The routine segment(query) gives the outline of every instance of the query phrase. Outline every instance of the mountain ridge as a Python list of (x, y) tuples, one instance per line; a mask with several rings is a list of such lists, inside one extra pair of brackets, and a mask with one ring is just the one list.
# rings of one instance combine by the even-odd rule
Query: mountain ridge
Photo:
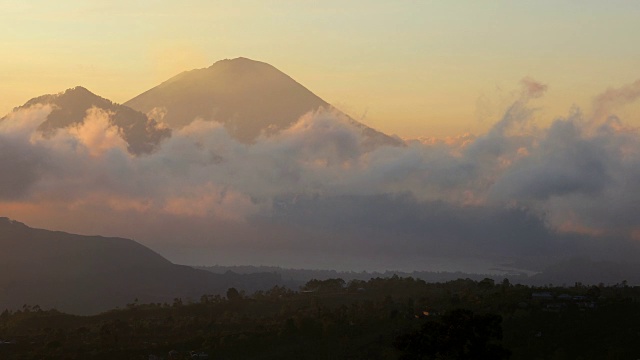
[(93, 107), (108, 112), (110, 124), (116, 126), (127, 143), (129, 152), (135, 155), (139, 155), (153, 152), (163, 140), (171, 136), (171, 129), (165, 128), (154, 119), (150, 119), (146, 115), (127, 106), (119, 104), (95, 94), (82, 86), (77, 86), (59, 93), (42, 95), (31, 99), (21, 106), (14, 108), (14, 111), (25, 109), (38, 104), (54, 106), (52, 110), (45, 121), (39, 125), (38, 129), (46, 136), (51, 136), (58, 129), (83, 124), (88, 111)]
[[(319, 109), (329, 109), (342, 113), (289, 76), (270, 64), (241, 57), (240, 58), (219, 60), (207, 68), (196, 69), (183, 72), (123, 103), (141, 112), (149, 114), (157, 110), (165, 114), (162, 120), (174, 129), (179, 129), (187, 125), (197, 118), (221, 122), (235, 138), (246, 143), (251, 143), (260, 135), (273, 133), (287, 128), (296, 123), (301, 116)], [(361, 129), (369, 147), (380, 145), (402, 146), (403, 142), (396, 138), (389, 136), (358, 122), (345, 114), (352, 124)]]
[(222, 294), (228, 287), (223, 276), (212, 274), (186, 266), (174, 264), (152, 250), (130, 239), (79, 235), (63, 232), (32, 228), (22, 223), (6, 218), (0, 218), (0, 247), (11, 250), (0, 253), (0, 269), (3, 275), (0, 279), (0, 308), (17, 308), (24, 304), (38, 305), (44, 308), (53, 308), (79, 314), (91, 314), (124, 305), (136, 299), (151, 302), (169, 302), (178, 297), (197, 298), (204, 294)]
[(267, 63), (242, 57), (217, 61), (208, 67), (184, 71), (173, 77), (121, 104), (112, 101), (95, 94), (83, 86), (77, 86), (55, 94), (47, 94), (32, 98), (22, 105), (14, 108), (13, 112), (39, 104), (53, 106), (52, 111), (37, 129), (46, 136), (52, 136), (57, 129), (83, 124), (90, 108), (96, 108), (108, 113), (110, 124), (117, 127), (122, 137), (128, 144), (128, 151), (134, 155), (142, 155), (154, 152), (163, 140), (170, 138), (173, 130), (179, 130), (197, 119), (221, 122), (232, 137), (241, 142), (252, 144), (259, 136), (269, 136), (294, 125), (304, 114), (321, 111), (331, 111), (361, 131), (363, 149), (371, 150), (379, 146), (405, 146), (404, 141), (395, 136), (389, 136), (355, 120), (316, 95), (288, 75)]

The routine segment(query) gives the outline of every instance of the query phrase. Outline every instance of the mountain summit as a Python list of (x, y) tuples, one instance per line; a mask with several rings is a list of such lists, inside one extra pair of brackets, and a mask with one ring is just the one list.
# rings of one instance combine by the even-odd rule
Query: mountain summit
[[(245, 142), (251, 142), (263, 132), (282, 130), (292, 125), (305, 113), (322, 108), (331, 108), (331, 105), (279, 70), (269, 64), (240, 57), (242, 58), (221, 60), (209, 67), (184, 72), (143, 93), (123, 104), (144, 113), (164, 113), (163, 121), (172, 128), (177, 129), (184, 127), (197, 118), (221, 122), (236, 139)], [(378, 132), (351, 119), (363, 132), (367, 138), (374, 138), (375, 143), (399, 145), (400, 141)]]
[(153, 119), (149, 119), (146, 115), (129, 107), (114, 103), (93, 93), (84, 87), (78, 86), (60, 93), (44, 95), (32, 99), (23, 105), (15, 109), (28, 108), (37, 104), (50, 105), (54, 108), (38, 129), (46, 135), (50, 135), (58, 129), (72, 126), (83, 123), (89, 109), (95, 108), (105, 111), (109, 114), (109, 122), (118, 128), (123, 138), (128, 144), (128, 149), (130, 153), (138, 155), (151, 152), (156, 149), (162, 140), (171, 136), (171, 130), (162, 126)]

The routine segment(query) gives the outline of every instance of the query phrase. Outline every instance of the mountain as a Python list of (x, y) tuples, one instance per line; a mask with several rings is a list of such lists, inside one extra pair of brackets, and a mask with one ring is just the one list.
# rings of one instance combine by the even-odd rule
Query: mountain
[(95, 313), (131, 303), (137, 298), (142, 302), (173, 302), (174, 297), (197, 299), (204, 294), (223, 294), (229, 286), (241, 284), (243, 279), (231, 278), (185, 266), (175, 265), (153, 251), (134, 241), (125, 239), (75, 235), (67, 233), (30, 228), (24, 224), (5, 218), (0, 218), (0, 269), (0, 309), (14, 309), (26, 304), (81, 314)]
[[(304, 114), (321, 108), (330, 109), (331, 105), (285, 74), (269, 64), (244, 58), (218, 61), (208, 68), (198, 69), (184, 72), (143, 93), (123, 104), (144, 113), (164, 113), (163, 121), (172, 128), (179, 129), (187, 125), (197, 118), (221, 122), (236, 139), (248, 143), (254, 140), (263, 132), (276, 132), (292, 125)], [(377, 144), (401, 145), (402, 141), (379, 132), (349, 118), (349, 120), (362, 129), (367, 141)]]
[(123, 138), (128, 144), (128, 152), (138, 155), (151, 152), (156, 149), (160, 142), (171, 135), (171, 130), (161, 125), (153, 119), (149, 119), (146, 115), (127, 106), (116, 104), (93, 93), (79, 85), (62, 93), (45, 95), (31, 99), (22, 106), (15, 109), (28, 108), (37, 104), (52, 105), (53, 109), (44, 122), (38, 128), (46, 135), (51, 135), (56, 129), (69, 127), (83, 122), (88, 110), (94, 107), (110, 113), (110, 123), (118, 127)]

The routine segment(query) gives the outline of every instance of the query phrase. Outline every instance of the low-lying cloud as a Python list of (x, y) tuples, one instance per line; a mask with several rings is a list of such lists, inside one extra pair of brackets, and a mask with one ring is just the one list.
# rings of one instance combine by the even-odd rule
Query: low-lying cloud
[(236, 141), (221, 124), (200, 119), (175, 132), (152, 153), (136, 156), (128, 152), (120, 131), (110, 123), (110, 113), (92, 107), (81, 124), (58, 130), (50, 137), (36, 131), (52, 108), (37, 105), (11, 113), (0, 125), (0, 213), (36, 226), (80, 232), (131, 237), (162, 251), (172, 260), (195, 263), (258, 263), (291, 266), (357, 268), (399, 267), (411, 263), (415, 268), (426, 267), (425, 260), (436, 257), (473, 257), (497, 261), (526, 258), (541, 259), (577, 255), (609, 257), (636, 256), (635, 239), (640, 240), (640, 219), (636, 215), (640, 202), (640, 137), (637, 130), (611, 115), (616, 107), (637, 99), (637, 83), (609, 90), (595, 99), (593, 116), (574, 110), (542, 129), (533, 122), (535, 110), (528, 106), (528, 100), (542, 96), (547, 86), (525, 78), (520, 95), (486, 134), (440, 139), (406, 139), (406, 146), (368, 146), (361, 129), (337, 112), (322, 110), (306, 114), (294, 126), (274, 134), (260, 136), (252, 145)]

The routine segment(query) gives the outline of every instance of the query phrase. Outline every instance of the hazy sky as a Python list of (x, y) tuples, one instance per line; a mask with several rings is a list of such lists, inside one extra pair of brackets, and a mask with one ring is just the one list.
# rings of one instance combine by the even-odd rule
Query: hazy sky
[[(295, 79), (326, 100), (373, 127), (406, 137), (453, 135), (468, 131), (478, 134), (488, 130), (511, 100), (521, 78), (529, 77), (548, 85), (547, 96), (537, 101), (543, 123), (567, 114), (574, 103), (588, 111), (593, 97), (610, 87), (618, 88), (640, 78), (640, 2), (632, 1), (348, 1), (253, 1), (90, 1), (36, 1), (0, 0), (0, 45), (3, 51), (0, 61), (0, 112), (4, 114), (33, 97), (81, 85), (102, 96), (117, 102), (123, 102), (184, 70), (207, 67), (217, 60), (242, 56), (270, 63)], [(640, 106), (636, 104), (619, 109), (619, 114), (635, 125)]]

